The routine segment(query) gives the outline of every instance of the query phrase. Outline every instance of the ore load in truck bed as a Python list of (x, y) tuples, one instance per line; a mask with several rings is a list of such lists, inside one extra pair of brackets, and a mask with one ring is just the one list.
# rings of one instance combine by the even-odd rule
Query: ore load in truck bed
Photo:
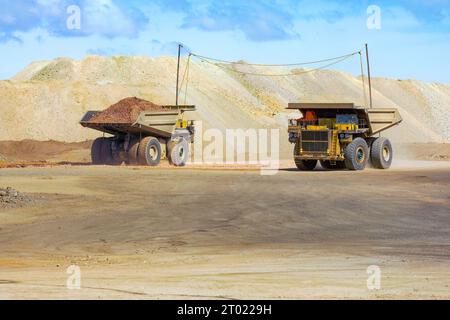
[(117, 123), (130, 124), (135, 123), (142, 111), (154, 111), (152, 112), (165, 111), (170, 110), (170, 109), (136, 97), (130, 97), (122, 100), (112, 105), (104, 111), (100, 112), (92, 117), (88, 122), (95, 123)]

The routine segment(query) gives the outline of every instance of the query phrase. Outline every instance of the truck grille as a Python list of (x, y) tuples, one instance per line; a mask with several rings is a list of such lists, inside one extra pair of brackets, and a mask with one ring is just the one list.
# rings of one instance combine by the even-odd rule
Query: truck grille
[(301, 132), (301, 147), (304, 152), (316, 152), (325, 153), (328, 151), (329, 135), (329, 131), (318, 131), (306, 130)]

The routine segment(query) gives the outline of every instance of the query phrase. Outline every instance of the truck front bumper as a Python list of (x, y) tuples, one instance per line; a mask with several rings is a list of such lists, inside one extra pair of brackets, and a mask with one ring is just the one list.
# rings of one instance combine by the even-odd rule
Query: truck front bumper
[(297, 160), (320, 160), (337, 161), (341, 161), (345, 160), (343, 156), (330, 155), (326, 154), (320, 154), (302, 153), (304, 154), (296, 155), (295, 154), (294, 159)]

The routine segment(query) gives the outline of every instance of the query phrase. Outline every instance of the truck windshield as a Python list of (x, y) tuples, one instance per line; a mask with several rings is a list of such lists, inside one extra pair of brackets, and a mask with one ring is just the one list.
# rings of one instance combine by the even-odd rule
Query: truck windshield
[(338, 114), (336, 117), (336, 123), (339, 124), (358, 124), (358, 120), (357, 115), (353, 114)]

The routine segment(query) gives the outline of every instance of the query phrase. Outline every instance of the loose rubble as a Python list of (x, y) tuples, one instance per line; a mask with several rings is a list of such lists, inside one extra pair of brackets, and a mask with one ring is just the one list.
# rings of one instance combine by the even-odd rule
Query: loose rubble
[(33, 199), (25, 194), (22, 193), (10, 187), (6, 187), (8, 188), (0, 188), (0, 208), (11, 208), (20, 207), (29, 204), (33, 202)]
[(90, 119), (90, 122), (97, 123), (132, 123), (136, 121), (141, 112), (146, 111), (163, 111), (167, 109), (159, 105), (157, 105), (151, 102), (134, 97), (131, 97), (120, 100), (118, 103), (112, 105), (107, 109), (99, 113)]

